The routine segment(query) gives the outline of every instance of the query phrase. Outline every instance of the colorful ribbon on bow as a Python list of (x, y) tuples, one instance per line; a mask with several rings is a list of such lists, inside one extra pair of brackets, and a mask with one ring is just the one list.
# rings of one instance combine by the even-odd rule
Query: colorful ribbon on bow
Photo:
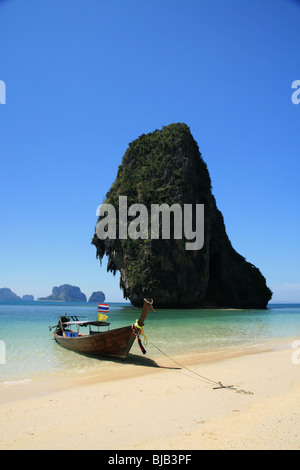
[(146, 341), (147, 343), (147, 339), (143, 329), (138, 323), (138, 320), (136, 320), (136, 323), (132, 325), (132, 330), (136, 337), (141, 350), (143, 354), (146, 354), (146, 351), (142, 344), (140, 337), (141, 333), (143, 335), (145, 343)]

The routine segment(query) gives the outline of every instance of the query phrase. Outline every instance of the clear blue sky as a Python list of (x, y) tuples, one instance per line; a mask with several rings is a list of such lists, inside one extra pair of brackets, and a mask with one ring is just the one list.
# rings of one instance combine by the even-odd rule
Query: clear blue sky
[(300, 199), (299, 168), (300, 105), (291, 103), (292, 81), (300, 79), (300, 3), (292, 0), (87, 0), (1, 0), (0, 5), (0, 79), (6, 83), (6, 105), (0, 105), (1, 204), (0, 209), (0, 287), (10, 287), (17, 295), (32, 294), (36, 297), (50, 294), (53, 286), (65, 283), (76, 285), (88, 296), (95, 290), (104, 290), (108, 301), (123, 301), (118, 277), (106, 272), (106, 262), (101, 269), (91, 242), (96, 222), (96, 210), (116, 176), (118, 166), (129, 143), (140, 135), (174, 122), (184, 122), (188, 125), (208, 166), (218, 207), (223, 213), (227, 232), (235, 249), (261, 270), (274, 293), (273, 300), (300, 301), (299, 203)]

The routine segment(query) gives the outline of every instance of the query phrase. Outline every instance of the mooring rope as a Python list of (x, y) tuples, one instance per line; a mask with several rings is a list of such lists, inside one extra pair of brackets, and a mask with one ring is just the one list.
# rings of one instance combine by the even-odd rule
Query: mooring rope
[(236, 390), (233, 385), (226, 386), (224, 385), (219, 381), (218, 382), (213, 380), (198, 373), (180, 363), (170, 356), (163, 351), (157, 346), (152, 342), (148, 343), (155, 347), (158, 351), (171, 360), (181, 367), (194, 374), (203, 380), (205, 380), (208, 382), (217, 386), (212, 388), (215, 389), (228, 388), (232, 390)]

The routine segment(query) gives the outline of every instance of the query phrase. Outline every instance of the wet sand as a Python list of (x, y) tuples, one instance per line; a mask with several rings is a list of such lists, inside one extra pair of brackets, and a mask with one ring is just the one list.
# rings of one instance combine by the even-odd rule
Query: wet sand
[[(145, 357), (137, 358), (132, 356), (128, 363), (111, 363), (111, 367), (101, 371), (95, 369), (80, 373), (23, 382), (11, 383), (0, 388), (0, 449), (36, 449), (175, 450), (229, 449), (300, 449), (300, 364), (293, 363), (291, 341), (274, 348), (267, 344), (263, 347), (207, 354), (177, 356), (175, 360), (162, 356), (154, 361)], [(217, 388), (219, 382), (233, 388)]]

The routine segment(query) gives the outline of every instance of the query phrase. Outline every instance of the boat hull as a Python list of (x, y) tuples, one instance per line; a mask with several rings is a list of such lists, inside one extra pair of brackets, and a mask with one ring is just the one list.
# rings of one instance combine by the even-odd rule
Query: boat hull
[(96, 356), (103, 356), (117, 358), (125, 360), (127, 357), (136, 337), (131, 326), (127, 326), (109, 331), (96, 333), (90, 335), (86, 335), (75, 337), (64, 337), (55, 332), (54, 335), (55, 340), (63, 347), (78, 353)]

